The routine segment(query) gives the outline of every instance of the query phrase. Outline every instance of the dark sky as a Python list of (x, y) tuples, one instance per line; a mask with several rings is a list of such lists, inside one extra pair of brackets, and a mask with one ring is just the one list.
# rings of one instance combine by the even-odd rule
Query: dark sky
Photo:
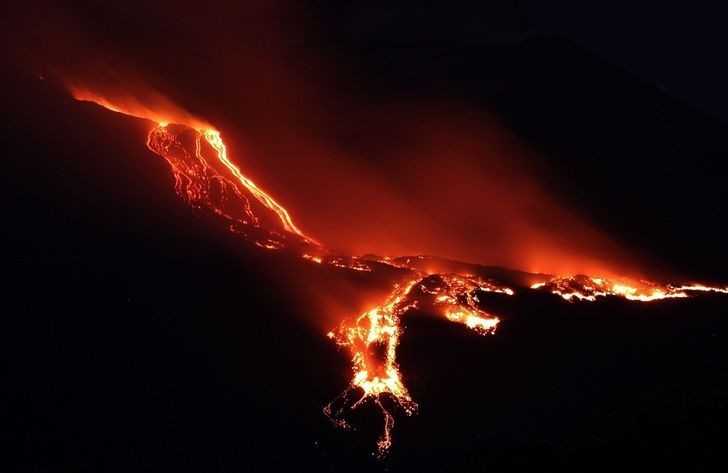
[(398, 41), (472, 42), (496, 40), (507, 41), (520, 39), (525, 34), (548, 34), (567, 38), (614, 64), (713, 115), (728, 121), (728, 97), (724, 85), (728, 79), (728, 72), (722, 59), (728, 36), (723, 24), (725, 9), (719, 2), (636, 2), (621, 0), (610, 1), (598, 0), (586, 2), (574, 0), (557, 0), (546, 2), (535, 0), (511, 0), (496, 2), (480, 2), (477, 6), (446, 2), (399, 2), (382, 6), (358, 5), (333, 6), (335, 20), (346, 34), (369, 39), (375, 37)]
[(725, 90), (728, 74), (725, 63), (725, 46), (728, 42), (728, 33), (725, 28), (725, 7), (719, 2), (655, 2), (554, 0), (547, 2), (526, 0), (519, 2), (531, 26), (543, 31), (563, 35), (601, 55), (610, 61), (665, 89), (669, 94), (679, 97), (707, 112), (728, 122), (728, 95)]

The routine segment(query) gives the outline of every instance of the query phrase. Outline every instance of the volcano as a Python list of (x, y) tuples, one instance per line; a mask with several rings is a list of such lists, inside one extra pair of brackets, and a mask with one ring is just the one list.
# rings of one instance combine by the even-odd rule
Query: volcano
[[(28, 201), (23, 229), (42, 242), (76, 242), (77, 246), (54, 254), (33, 252), (34, 264), (15, 256), (17, 304), (9, 333), (26, 334), (5, 344), (13, 353), (25, 353), (22, 370), (10, 371), (14, 386), (30, 387), (31, 397), (12, 396), (9, 424), (31, 429), (16, 460), (27, 467), (43, 457), (46, 465), (115, 463), (121, 469), (174, 464), (182, 469), (208, 464), (210, 452), (217, 451), (228, 461), (237, 457), (265, 469), (286, 466), (281, 449), (307, 465), (323, 468), (437, 467), (560, 468), (589, 463), (594, 455), (610, 459), (603, 466), (611, 468), (647, 445), (660, 462), (688, 454), (723, 422), (717, 410), (723, 379), (715, 375), (724, 356), (724, 289), (708, 292), (699, 287), (659, 286), (660, 293), (689, 295), (643, 303), (604, 289), (615, 284), (584, 275), (568, 279), (423, 255), (388, 257), (375, 255), (341, 256), (285, 228), (285, 222), (250, 195), (235, 205), (231, 181), (212, 183), (204, 192), (174, 173), (173, 185), (150, 201), (144, 181), (169, 180), (171, 164), (159, 159), (157, 146), (129, 142), (124, 136), (140, 133), (134, 119), (58, 98), (55, 89), (42, 99), (76, 110), (78, 122), (95, 123), (91, 142), (68, 131), (35, 138), (33, 142), (54, 142), (69, 156), (87, 156), (89, 147), (108, 150), (110, 158), (92, 172), (128, 182), (126, 196), (80, 186), (92, 163), (80, 159), (62, 164), (62, 181), (50, 172), (46, 187), (98, 193), (94, 202), (64, 206), (63, 213), (43, 213), (48, 201)], [(310, 325), (310, 314), (324, 309), (307, 295), (327, 288), (329, 321)], [(178, 129), (181, 142), (195, 143), (195, 130)], [(348, 310), (348, 320), (331, 315), (331, 306)], [(129, 159), (127, 153), (144, 156), (145, 163)], [(17, 342), (32, 339), (33, 352)], [(98, 219), (98, 208), (115, 217)], [(653, 286), (633, 290), (653, 295)], [(210, 201), (194, 200), (210, 190)], [(354, 380), (348, 361), (354, 353)], [(216, 212), (224, 200), (228, 212)], [(19, 316), (28, 303), (28, 316)]]
[[(8, 122), (5, 165), (7, 274), (3, 345), (8, 363), (3, 400), (3, 471), (216, 471), (305, 469), (335, 471), (582, 471), (679, 466), (694, 471), (720, 460), (726, 423), (725, 310), (728, 290), (720, 253), (709, 259), (723, 234), (705, 232), (707, 226), (671, 224), (660, 216), (684, 214), (697, 201), (722, 202), (708, 189), (687, 200), (659, 197), (660, 184), (630, 178), (617, 207), (626, 221), (610, 228), (648, 228), (635, 240), (659, 254), (674, 251), (676, 261), (697, 261), (695, 272), (680, 276), (548, 271), (451, 256), (349, 251), (312, 232), (281, 184), (271, 186), (228, 127), (219, 132), (212, 123), (148, 106), (136, 111), (88, 89), (82, 95), (63, 81), (13, 70), (4, 92)], [(721, 127), (602, 67), (555, 40), (539, 38), (518, 46), (503, 46), (494, 104), (509, 124), (540, 144), (545, 156), (561, 154), (579, 182), (575, 193), (585, 207), (598, 197), (584, 190), (621, 174), (600, 164), (590, 167), (576, 158), (610, 121), (602, 115), (608, 97), (622, 96), (637, 108), (658, 103), (664, 120), (652, 122), (641, 142), (624, 123), (610, 128), (615, 138), (606, 148), (636, 142), (633, 158), (651, 145), (668, 154), (672, 143), (653, 139), (663, 125), (679, 123), (687, 141), (695, 137), (697, 162), (725, 150), (716, 145)], [(553, 106), (554, 88), (571, 97), (564, 112), (551, 120), (524, 112), (531, 103)], [(411, 190), (414, 196), (433, 194), (434, 207), (453, 204), (446, 195), (469, 196), (466, 185)], [(525, 87), (524, 71), (550, 61), (565, 67), (550, 69), (540, 87)], [(479, 229), (479, 201), (465, 198), (452, 212)], [(564, 243), (593, 236), (579, 227), (564, 225)], [(355, 206), (359, 229), (382, 224)], [(393, 46), (382, 56), (376, 45), (367, 50), (374, 62), (403, 53)], [(588, 87), (601, 91), (592, 111), (581, 102)], [(703, 222), (712, 211), (698, 206), (686, 221)], [(551, 226), (574, 221), (547, 211)], [(458, 56), (445, 56), (449, 71), (457, 71)], [(419, 161), (405, 167), (405, 174), (419, 176)], [(533, 203), (530, 187), (522, 186), (523, 202)], [(576, 77), (583, 87), (572, 91), (567, 80)], [(400, 210), (396, 214), (404, 222), (416, 222)], [(408, 72), (432, 67), (429, 59)], [(445, 235), (456, 230), (441, 224), (437, 229)], [(499, 241), (485, 234), (483, 247)], [(306, 168), (294, 169), (307, 182)], [(564, 130), (581, 130), (574, 138)]]
[[(495, 278), (477, 275), (488, 272), (485, 268), (470, 264), (471, 271), (462, 263), (424, 256), (384, 257), (336, 256), (297, 227), (286, 209), (244, 174), (231, 160), (219, 131), (199, 120), (190, 120), (188, 114), (164, 115), (133, 103), (116, 102), (98, 95), (72, 89), (75, 99), (94, 103), (114, 112), (156, 122), (147, 137), (147, 148), (167, 161), (174, 177), (176, 193), (194, 208), (203, 208), (229, 224), (229, 230), (263, 249), (274, 251), (286, 250), (289, 256), (297, 255), (309, 262), (337, 270), (371, 273), (376, 281), (386, 280), (390, 272), (381, 270), (381, 266), (389, 266), (404, 273), (388, 284), (393, 288), (384, 301), (369, 308), (353, 320), (343, 320), (337, 330), (326, 335), (350, 351), (354, 374), (350, 385), (339, 397), (324, 408), (324, 413), (341, 429), (350, 430), (353, 426), (343, 417), (367, 403), (375, 404), (383, 415), (383, 432), (377, 442), (377, 457), (386, 457), (392, 445), (392, 429), (396, 419), (384, 401), (389, 401), (408, 416), (418, 409), (403, 381), (397, 360), (397, 351), (402, 333), (402, 318), (415, 311), (438, 315), (451, 322), (461, 324), (480, 334), (494, 334), (500, 321), (483, 300), (491, 293), (514, 296), (516, 291)], [(601, 298), (622, 298), (634, 302), (650, 302), (707, 293), (728, 294), (728, 286), (709, 286), (701, 283), (665, 284), (627, 278), (615, 280), (586, 275), (560, 276), (524, 273), (525, 278), (539, 281), (530, 285), (530, 290), (545, 290), (564, 299), (594, 302)], [(265, 211), (271, 214), (266, 225), (262, 216)], [(440, 265), (456, 272), (439, 272)], [(502, 270), (510, 281), (515, 279)], [(517, 284), (517, 291), (525, 288)]]

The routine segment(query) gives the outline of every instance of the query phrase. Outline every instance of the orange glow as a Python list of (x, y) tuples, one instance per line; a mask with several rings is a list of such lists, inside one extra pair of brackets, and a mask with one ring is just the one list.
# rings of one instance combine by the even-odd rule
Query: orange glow
[(212, 125), (177, 106), (160, 94), (150, 93), (154, 106), (150, 106), (148, 102), (142, 101), (132, 95), (125, 95), (112, 98), (103, 96), (84, 88), (73, 85), (68, 85), (72, 96), (77, 100), (94, 103), (109, 110), (126, 115), (151, 121), (163, 127), (172, 123), (187, 126), (199, 131), (213, 129)]
[[(385, 455), (392, 442), (393, 414), (381, 403), (384, 397), (390, 398), (406, 415), (411, 415), (418, 409), (404, 384), (396, 359), (396, 349), (403, 331), (401, 327), (401, 317), (413, 309), (430, 309), (452, 322), (460, 323), (482, 335), (493, 334), (499, 322), (498, 318), (491, 315), (479, 308), (478, 292), (493, 292), (512, 295), (514, 291), (481, 280), (455, 275), (444, 274), (428, 275), (414, 271), (416, 276), (401, 284), (396, 284), (391, 294), (384, 303), (365, 312), (353, 321), (342, 323), (337, 331), (328, 332), (327, 336), (350, 351), (354, 375), (349, 387), (338, 397), (324, 408), (325, 413), (338, 427), (349, 428), (348, 424), (344, 418), (347, 411), (355, 409), (369, 400), (382, 411), (384, 418), (383, 432), (377, 443), (378, 455)], [(357, 399), (354, 392), (361, 393)]]
[(334, 257), (329, 260), (328, 263), (336, 267), (359, 271), (367, 272), (371, 272), (372, 270), (367, 264), (361, 261), (355, 257), (343, 258), (345, 257)]
[(678, 291), (686, 291), (709, 292), (713, 292), (725, 294), (728, 294), (728, 287), (711, 287), (700, 284), (691, 284), (689, 285), (685, 285), (672, 288)]
[(286, 209), (276, 202), (276, 201), (240, 172), (239, 168), (228, 159), (226, 147), (218, 131), (213, 129), (207, 129), (202, 131), (203, 135), (208, 143), (218, 152), (218, 158), (238, 180), (250, 192), (262, 203), (269, 209), (277, 214), (285, 230), (298, 235), (311, 243), (316, 241), (307, 236), (299, 229), (295, 225)]
[[(383, 433), (378, 442), (378, 451), (381, 456), (391, 447), (391, 430), (394, 423), (394, 418), (381, 402), (381, 397), (388, 396), (408, 415), (412, 415), (417, 408), (403, 383), (396, 361), (396, 349), (402, 332), (399, 317), (416, 305), (407, 298), (417, 279), (413, 279), (403, 284), (397, 284), (387, 301), (380, 306), (375, 307), (359, 316), (352, 324), (342, 323), (337, 332), (329, 332), (330, 336), (341, 346), (347, 347), (351, 351), (354, 376), (348, 389), (324, 408), (324, 412), (339, 427), (348, 428), (349, 424), (344, 420), (343, 415), (347, 409), (354, 409), (370, 399), (382, 411), (385, 421)], [(350, 399), (356, 389), (361, 391), (361, 396), (351, 404)], [(335, 410), (334, 406), (340, 399), (344, 404)]]
[[(116, 102), (81, 89), (71, 88), (75, 98), (96, 103), (112, 111), (153, 121), (157, 124), (147, 135), (147, 147), (168, 162), (172, 170), (177, 194), (194, 208), (206, 208), (227, 222), (231, 231), (242, 234), (260, 248), (268, 250), (295, 249), (300, 257), (315, 264), (340, 271), (354, 271), (363, 276), (385, 267), (400, 279), (382, 303), (373, 305), (354, 319), (341, 322), (337, 329), (327, 332), (326, 336), (348, 351), (354, 373), (346, 390), (324, 408), (324, 413), (340, 428), (349, 428), (347, 414), (369, 403), (382, 412), (383, 430), (377, 442), (377, 455), (385, 455), (392, 445), (392, 431), (395, 420), (393, 408), (412, 416), (418, 409), (407, 388), (397, 361), (397, 348), (403, 334), (402, 317), (414, 312), (435, 315), (443, 320), (459, 324), (480, 335), (494, 334), (502, 319), (484, 309), (482, 298), (489, 293), (494, 297), (514, 297), (516, 290), (497, 281), (476, 276), (476, 270), (422, 256), (396, 258), (343, 256), (333, 254), (306, 235), (294, 224), (288, 211), (241, 172), (238, 166), (231, 161), (219, 131), (202, 120), (163, 100), (159, 110), (150, 108), (131, 98), (121, 102)], [(625, 278), (579, 276), (540, 277), (529, 285), (532, 290), (547, 291), (569, 301), (593, 301), (608, 296), (643, 302), (689, 297), (692, 292), (711, 292), (728, 294), (728, 287), (713, 287), (701, 284), (672, 285)], [(265, 227), (271, 219), (287, 235)], [(528, 289), (519, 285), (515, 289)]]
[(531, 289), (544, 289), (569, 301), (579, 300), (592, 302), (602, 297), (620, 297), (632, 301), (648, 302), (667, 299), (682, 298), (688, 298), (690, 292), (705, 292), (728, 293), (728, 288), (712, 287), (700, 284), (684, 285), (677, 286), (669, 284), (663, 285), (645, 280), (635, 281), (623, 278), (617, 281), (604, 278), (579, 275), (577, 276), (557, 277), (544, 282), (535, 283), (531, 285)]
[(322, 264), (323, 260), (320, 256), (316, 256), (307, 254), (303, 254), (302, 257), (303, 258), (318, 264)]
[[(187, 183), (186, 190), (189, 200), (193, 201), (203, 197), (199, 192), (207, 184), (205, 180), (216, 180), (220, 183), (232, 184), (232, 182), (224, 178), (205, 161), (200, 152), (200, 136), (216, 151), (218, 161), (235, 177), (235, 185), (239, 184), (268, 209), (276, 214), (284, 230), (299, 236), (308, 243), (318, 244), (315, 240), (307, 236), (295, 225), (286, 209), (251, 180), (242, 174), (238, 166), (229, 159), (226, 148), (219, 131), (210, 125), (175, 106), (170, 104), (161, 112), (154, 111), (130, 97), (122, 104), (113, 102), (105, 97), (91, 93), (83, 89), (71, 87), (71, 92), (76, 100), (92, 102), (110, 110), (127, 115), (150, 120), (157, 123), (157, 127), (150, 131), (147, 141), (149, 149), (164, 157), (172, 165), (179, 192), (180, 179), (183, 174)], [(170, 124), (181, 125), (195, 130), (197, 134), (195, 145), (197, 162), (187, 168), (187, 172), (180, 171), (176, 166), (177, 160), (171, 158), (167, 154), (172, 146), (185, 153), (178, 138), (169, 129)], [(218, 213), (224, 213), (212, 203), (207, 203)], [(238, 189), (236, 197), (244, 199)], [(267, 244), (266, 248), (273, 249)]]

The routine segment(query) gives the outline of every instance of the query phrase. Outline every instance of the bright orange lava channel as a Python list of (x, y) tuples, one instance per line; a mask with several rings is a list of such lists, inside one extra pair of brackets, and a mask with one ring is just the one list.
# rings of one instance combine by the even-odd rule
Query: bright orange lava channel
[(401, 317), (412, 310), (421, 309), (438, 314), (452, 322), (460, 323), (482, 335), (493, 334), (499, 322), (498, 318), (479, 308), (478, 294), (484, 292), (495, 292), (512, 295), (513, 291), (476, 278), (448, 274), (426, 275), (418, 273), (404, 283), (396, 284), (392, 293), (384, 304), (372, 308), (353, 320), (343, 322), (337, 331), (327, 334), (340, 345), (347, 348), (351, 354), (354, 374), (349, 388), (323, 410), (335, 424), (343, 428), (349, 428), (344, 416), (348, 410), (355, 409), (367, 401), (374, 403), (382, 412), (385, 420), (383, 432), (377, 444), (377, 455), (384, 455), (391, 446), (391, 430), (394, 424), (394, 417), (383, 401), (387, 398), (407, 415), (413, 414), (417, 407), (404, 384), (396, 359), (396, 349), (402, 334)]
[[(199, 137), (201, 137), (215, 150), (218, 160), (232, 175), (235, 179), (235, 185), (239, 184), (268, 209), (276, 214), (284, 230), (297, 235), (309, 243), (316, 243), (314, 239), (304, 234), (293, 222), (287, 210), (268, 194), (247, 177), (243, 175), (238, 166), (229, 159), (226, 148), (219, 131), (207, 125), (203, 121), (185, 116), (177, 123), (174, 118), (169, 118), (137, 103), (132, 103), (123, 105), (114, 103), (107, 99), (84, 90), (76, 89), (72, 91), (75, 98), (82, 101), (89, 101), (116, 112), (157, 122), (157, 127), (151, 130), (146, 143), (151, 150), (161, 155), (171, 164), (179, 187), (181, 175), (186, 173), (176, 168), (176, 160), (169, 158), (169, 145), (175, 145), (181, 150), (181, 145), (174, 133), (170, 133), (167, 129), (170, 124), (182, 125), (194, 129), (198, 135), (196, 142), (194, 158), (199, 162), (187, 168), (193, 172), (186, 174), (186, 180), (191, 187), (201, 189), (202, 176), (195, 167), (203, 169), (207, 174), (207, 178), (216, 179), (221, 182), (224, 178), (218, 173), (212, 170), (201, 154)], [(158, 146), (159, 142), (164, 142), (168, 146)], [(193, 194), (187, 197), (197, 197), (192, 189)], [(235, 192), (239, 199), (242, 194)], [(191, 192), (189, 187), (186, 192)]]

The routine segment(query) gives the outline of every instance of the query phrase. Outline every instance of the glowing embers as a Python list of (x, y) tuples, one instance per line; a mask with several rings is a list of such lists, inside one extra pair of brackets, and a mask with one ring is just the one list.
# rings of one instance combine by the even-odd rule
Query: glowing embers
[(383, 456), (391, 446), (394, 421), (392, 409), (398, 409), (410, 416), (418, 410), (404, 383), (396, 361), (396, 350), (402, 335), (401, 317), (411, 310), (416, 308), (442, 316), (453, 322), (460, 323), (481, 334), (493, 334), (500, 320), (480, 309), (478, 292), (496, 292), (512, 296), (512, 290), (476, 279), (455, 275), (432, 275), (424, 277), (419, 274), (404, 283), (395, 285), (393, 291), (384, 303), (362, 314), (352, 322), (343, 322), (336, 331), (329, 332), (328, 336), (350, 351), (354, 375), (348, 388), (324, 408), (324, 412), (337, 426), (347, 429), (352, 427), (345, 419), (346, 414), (367, 402), (371, 402), (381, 410), (384, 418), (383, 432), (377, 442), (377, 456)]
[(594, 302), (597, 298), (606, 296), (622, 297), (628, 300), (645, 302), (675, 298), (688, 298), (691, 291), (702, 292), (709, 292), (728, 293), (728, 288), (712, 287), (699, 284), (675, 286), (671, 285), (663, 285), (643, 280), (637, 282), (627, 280), (613, 281), (608, 279), (580, 275), (569, 277), (557, 277), (545, 282), (541, 282), (531, 285), (531, 289), (544, 289), (569, 301), (577, 300)]

